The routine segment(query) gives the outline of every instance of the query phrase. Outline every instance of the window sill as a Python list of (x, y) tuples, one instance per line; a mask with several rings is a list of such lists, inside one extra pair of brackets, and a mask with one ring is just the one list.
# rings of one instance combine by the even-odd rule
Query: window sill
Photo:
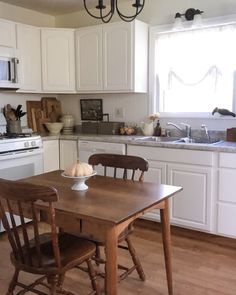
[(160, 112), (160, 117), (163, 118), (195, 118), (199, 119), (203, 118), (212, 119), (223, 120), (227, 119), (228, 120), (234, 120), (235, 122), (235, 117), (229, 116), (223, 116), (219, 114), (215, 113), (214, 116), (210, 113), (200, 113), (192, 112), (194, 113), (180, 112)]

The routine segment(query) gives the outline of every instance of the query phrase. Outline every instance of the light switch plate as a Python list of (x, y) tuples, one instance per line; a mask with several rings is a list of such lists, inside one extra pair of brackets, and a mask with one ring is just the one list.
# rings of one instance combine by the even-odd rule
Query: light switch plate
[(125, 111), (123, 107), (117, 107), (117, 109), (116, 107), (114, 112), (115, 114), (115, 118), (123, 119), (124, 117), (124, 113)]

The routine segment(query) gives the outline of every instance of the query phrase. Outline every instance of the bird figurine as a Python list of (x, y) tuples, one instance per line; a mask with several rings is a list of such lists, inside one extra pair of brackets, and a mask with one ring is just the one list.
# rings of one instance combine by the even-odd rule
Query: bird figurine
[(212, 115), (216, 114), (214, 113), (219, 113), (220, 115), (227, 116), (231, 116), (236, 117), (236, 114), (226, 109), (221, 109), (217, 107), (212, 111)]

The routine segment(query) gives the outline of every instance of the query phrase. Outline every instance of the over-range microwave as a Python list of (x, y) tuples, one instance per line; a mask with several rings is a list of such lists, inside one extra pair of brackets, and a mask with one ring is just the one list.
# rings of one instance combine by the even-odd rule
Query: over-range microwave
[(18, 70), (19, 59), (15, 57), (1, 57), (0, 55), (0, 90), (3, 89), (9, 89), (14, 90), (19, 89), (20, 85), (19, 83)]

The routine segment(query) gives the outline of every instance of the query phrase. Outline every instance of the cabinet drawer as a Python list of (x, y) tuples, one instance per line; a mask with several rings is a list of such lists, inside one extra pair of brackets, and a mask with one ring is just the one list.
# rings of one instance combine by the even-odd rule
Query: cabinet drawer
[(236, 155), (231, 153), (220, 153), (219, 156), (219, 166), (221, 167), (232, 168), (236, 168)]
[(218, 233), (220, 234), (232, 236), (236, 236), (236, 217), (235, 219), (236, 213), (236, 205), (228, 204), (219, 204), (218, 207)]
[(219, 200), (222, 201), (235, 202), (236, 204), (236, 195), (234, 187), (234, 185), (236, 178), (236, 170), (226, 169), (220, 169), (219, 174)]
[(148, 160), (155, 160), (169, 162), (175, 162), (188, 164), (192, 164), (206, 166), (212, 166), (213, 164), (213, 152), (199, 151), (188, 150), (182, 149), (173, 149), (165, 148), (149, 147), (128, 145), (128, 151), (127, 149), (128, 154), (133, 155), (144, 157)]

